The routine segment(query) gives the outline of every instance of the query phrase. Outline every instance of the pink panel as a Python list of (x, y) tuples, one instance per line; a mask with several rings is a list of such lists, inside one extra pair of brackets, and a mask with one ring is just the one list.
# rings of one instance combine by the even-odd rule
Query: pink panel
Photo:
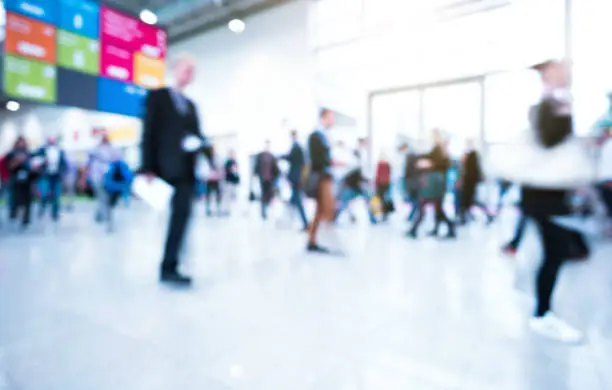
[(103, 41), (101, 47), (101, 75), (117, 80), (128, 82), (132, 82), (133, 78), (134, 55), (132, 51)]
[(109, 44), (114, 44), (123, 47), (131, 48), (133, 51), (138, 50), (141, 41), (143, 37), (143, 33), (140, 28), (142, 23), (136, 18), (102, 5), (100, 13), (101, 40)]
[(140, 44), (138, 51), (151, 58), (159, 58), (163, 59), (166, 57), (167, 47), (167, 33), (163, 30), (157, 27), (146, 24), (141, 22), (139, 29), (142, 34)]

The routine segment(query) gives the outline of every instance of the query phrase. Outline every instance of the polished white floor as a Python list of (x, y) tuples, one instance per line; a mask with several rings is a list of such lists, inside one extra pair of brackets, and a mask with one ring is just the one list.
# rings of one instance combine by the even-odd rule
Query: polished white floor
[(117, 231), (110, 235), (91, 221), (89, 206), (81, 206), (75, 213), (66, 215), (59, 226), (39, 222), (24, 234), (0, 228), (0, 390), (407, 390), (612, 390), (612, 246), (596, 242), (593, 258), (587, 263), (565, 266), (555, 298), (557, 313), (587, 332), (589, 340), (584, 346), (570, 347), (533, 336), (525, 325), (531, 309), (532, 279), (539, 252), (535, 236), (529, 235), (517, 261), (501, 258), (497, 250), (511, 228), (512, 214), (488, 229), (479, 224), (460, 231), (458, 241), (448, 242), (424, 238), (416, 242), (404, 238), (400, 220), (387, 226), (342, 226), (342, 234), (350, 255), (344, 259), (305, 255), (303, 235), (295, 230), (260, 221), (256, 214), (225, 219), (205, 219), (201, 207), (193, 224), (183, 267), (197, 279), (191, 291), (177, 291), (158, 285), (157, 272), (164, 231), (164, 219), (148, 213), (136, 204), (131, 210), (119, 210)]

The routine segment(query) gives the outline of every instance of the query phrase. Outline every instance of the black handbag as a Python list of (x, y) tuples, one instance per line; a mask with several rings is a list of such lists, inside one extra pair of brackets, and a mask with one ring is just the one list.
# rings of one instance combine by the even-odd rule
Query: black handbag
[(307, 175), (305, 180), (304, 191), (307, 197), (312, 198), (317, 198), (318, 194), (319, 185), (322, 177), (321, 173), (315, 172), (310, 171)]

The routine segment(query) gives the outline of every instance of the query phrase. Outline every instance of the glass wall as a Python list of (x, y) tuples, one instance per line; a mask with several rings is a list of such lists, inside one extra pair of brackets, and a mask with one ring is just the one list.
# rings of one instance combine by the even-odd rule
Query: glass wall
[(377, 159), (381, 152), (388, 155), (392, 154), (399, 144), (403, 142), (417, 140), (421, 138), (420, 111), (420, 91), (416, 90), (409, 90), (407, 91), (378, 95), (372, 98), (371, 105), (371, 135), (373, 158)]
[(467, 140), (472, 138), (484, 153), (490, 145), (511, 142), (518, 139), (530, 126), (528, 115), (530, 107), (537, 102), (541, 93), (541, 82), (537, 74), (529, 70), (498, 73), (475, 78), (471, 81), (421, 87), (399, 92), (375, 95), (371, 101), (371, 129), (372, 149), (375, 157), (382, 152), (387, 152), (405, 139), (421, 152), (431, 147), (433, 129), (439, 129), (448, 137), (451, 156), (458, 157), (463, 153)]
[(536, 73), (528, 70), (504, 73), (487, 76), (484, 81), (485, 89), (484, 134), (484, 142), (489, 143), (504, 143), (510, 141), (529, 128), (528, 112), (530, 107), (536, 103), (541, 93), (541, 83)]
[(423, 126), (425, 131), (424, 138), (429, 139), (434, 129), (439, 129), (448, 137), (450, 154), (456, 157), (462, 154), (467, 139), (481, 140), (482, 114), (482, 95), (480, 82), (470, 82), (429, 88), (423, 90)]

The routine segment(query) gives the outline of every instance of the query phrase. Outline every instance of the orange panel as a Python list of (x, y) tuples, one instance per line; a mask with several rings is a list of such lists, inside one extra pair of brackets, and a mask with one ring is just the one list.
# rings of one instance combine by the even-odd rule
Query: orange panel
[(148, 57), (138, 51), (134, 56), (134, 83), (147, 88), (158, 88), (164, 85), (165, 62), (161, 59), (155, 59)]
[(56, 29), (54, 26), (37, 21), (9, 12), (7, 12), (6, 25), (5, 50), (9, 53), (16, 54), (28, 58), (54, 64), (56, 63)]

